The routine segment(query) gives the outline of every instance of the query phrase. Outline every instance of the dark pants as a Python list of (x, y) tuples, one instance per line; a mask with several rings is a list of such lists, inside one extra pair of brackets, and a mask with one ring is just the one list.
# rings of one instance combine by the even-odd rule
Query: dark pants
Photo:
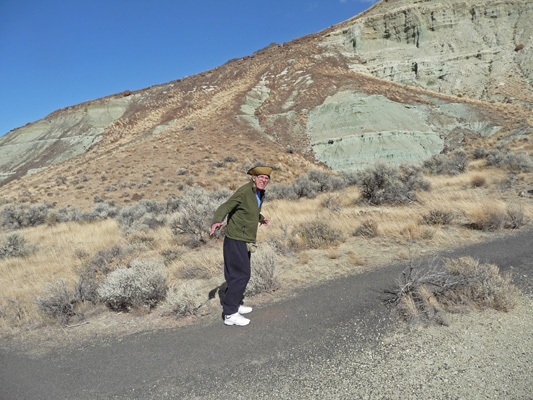
[(230, 315), (238, 312), (239, 305), (242, 304), (246, 287), (250, 279), (251, 273), (250, 254), (247, 248), (246, 242), (236, 240), (226, 237), (223, 244), (224, 266), (224, 275), (226, 280), (227, 286), (223, 302), (223, 310), (225, 315)]

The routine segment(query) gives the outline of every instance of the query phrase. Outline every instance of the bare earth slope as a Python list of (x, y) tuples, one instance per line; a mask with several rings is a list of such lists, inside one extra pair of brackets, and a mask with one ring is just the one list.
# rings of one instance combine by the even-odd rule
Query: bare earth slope
[(0, 138), (0, 196), (12, 200), (39, 202), (47, 201), (86, 207), (92, 204), (95, 195), (125, 203), (141, 198), (164, 198), (184, 184), (196, 183), (211, 189), (219, 187), (231, 176), (242, 175), (251, 164), (261, 161), (275, 166), (277, 182), (288, 181), (318, 162), (338, 170), (361, 168), (379, 159), (395, 164), (419, 161), (437, 153), (461, 146), (488, 146), (502, 138), (516, 144), (531, 137), (532, 125), (530, 108), (532, 103), (530, 23), (533, 9), (528, 1), (471, 1), (423, 1), (380, 1), (361, 15), (320, 32), (282, 44), (273, 44), (247, 57), (233, 60), (212, 70), (165, 84), (134, 92), (125, 92), (59, 110), (41, 120), (15, 130)]

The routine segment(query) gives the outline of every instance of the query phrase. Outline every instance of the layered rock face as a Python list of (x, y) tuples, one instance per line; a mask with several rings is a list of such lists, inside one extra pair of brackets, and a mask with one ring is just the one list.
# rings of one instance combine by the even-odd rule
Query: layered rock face
[(394, 0), (380, 2), (365, 14), (345, 23), (328, 37), (326, 46), (336, 44), (344, 48), (345, 54), (354, 58), (351, 68), (355, 71), (366, 73), (382, 78), (435, 91), (488, 101), (507, 102), (529, 106), (533, 104), (533, 2), (526, 0), (494, 1), (478, 0), (463, 1), (453, 0), (420, 0), (407, 2)]
[(404, 104), (392, 101), (382, 96), (347, 91), (335, 94), (309, 113), (307, 128), (316, 157), (332, 168), (338, 170), (358, 169), (366, 167), (378, 160), (395, 165), (416, 163), (442, 151), (447, 147), (454, 147), (460, 144), (456, 134), (460, 134), (460, 139), (464, 139), (465, 135), (488, 136), (498, 132), (502, 127), (488, 121), (469, 105), (460, 103)]
[(126, 98), (103, 101), (81, 107), (57, 111), (46, 118), (17, 130), (17, 134), (8, 134), (0, 138), (0, 180), (8, 178), (13, 174), (33, 173), (83, 153), (92, 145), (99, 142), (105, 129), (115, 121), (124, 115), (131, 102), (132, 98)]

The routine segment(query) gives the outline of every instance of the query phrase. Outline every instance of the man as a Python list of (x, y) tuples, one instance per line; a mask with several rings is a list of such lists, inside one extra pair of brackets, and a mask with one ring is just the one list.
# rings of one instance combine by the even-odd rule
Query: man
[(223, 225), (223, 222), (227, 215), (227, 228), (223, 246), (224, 262), (224, 274), (227, 286), (223, 300), (224, 324), (229, 325), (244, 326), (249, 324), (250, 320), (241, 315), (252, 311), (251, 307), (244, 306), (243, 301), (245, 289), (250, 279), (251, 273), (250, 255), (254, 248), (257, 234), (258, 224), (267, 225), (269, 221), (260, 213), (265, 193), (265, 188), (270, 181), (271, 167), (258, 166), (248, 171), (252, 178), (250, 182), (238, 188), (232, 196), (216, 210), (213, 219), (210, 235)]

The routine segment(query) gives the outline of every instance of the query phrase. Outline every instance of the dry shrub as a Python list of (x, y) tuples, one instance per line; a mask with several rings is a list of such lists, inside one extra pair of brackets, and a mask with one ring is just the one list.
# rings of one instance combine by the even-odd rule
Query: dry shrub
[(495, 205), (491, 206), (485, 207), (480, 207), (473, 211), (470, 215), (471, 222), (469, 226), (473, 229), (492, 232), (500, 230), (504, 228), (507, 218), (506, 211), (502, 208)]
[(19, 325), (22, 321), (26, 319), (28, 312), (27, 308), (23, 304), (18, 298), (0, 298), (0, 321), (9, 323), (9, 324), (14, 326)]
[(434, 293), (433, 293), (429, 287), (425, 285), (420, 285), (422, 286), (416, 288), (416, 295), (423, 303), (423, 307), (427, 312), (430, 319), (435, 317), (439, 313), (444, 311), (443, 307), (442, 307)]
[(471, 221), (470, 226), (473, 229), (487, 231), (491, 232), (503, 229), (518, 229), (526, 223), (526, 216), (521, 206), (509, 205), (505, 208), (493, 205), (488, 207), (482, 208), (480, 207), (470, 214)]
[(181, 256), (175, 261), (169, 263), (169, 269), (173, 276), (179, 280), (208, 279), (221, 275), (224, 268), (222, 254), (212, 249), (209, 252), (208, 248), (200, 252), (192, 251), (185, 252), (185, 247), (180, 247), (182, 250)]
[(329, 171), (314, 168), (310, 170), (305, 174), (301, 175), (291, 184), (292, 192), (288, 198), (292, 198), (294, 195), (297, 198), (307, 197), (308, 198), (315, 198), (320, 193), (325, 193), (340, 190), (346, 186), (343, 178)]
[(310, 248), (314, 249), (331, 247), (338, 244), (343, 241), (342, 233), (339, 229), (333, 228), (328, 221), (316, 218), (315, 220), (301, 224), (296, 231), (302, 242), (302, 248)]
[(62, 324), (67, 324), (72, 317), (82, 315), (76, 311), (76, 309), (80, 301), (79, 294), (74, 290), (69, 289), (65, 281), (61, 279), (57, 279), (53, 284), (49, 282), (46, 286), (43, 294), (36, 297), (36, 303), (40, 312), (45, 316), (59, 321)]
[(399, 298), (396, 304), (396, 312), (405, 320), (410, 323), (418, 323), (421, 321), (420, 314), (419, 310), (412, 295), (406, 294)]
[(152, 308), (160, 301), (164, 299), (168, 288), (166, 283), (167, 275), (162, 263), (145, 260), (134, 260), (125, 268), (116, 269), (107, 276), (100, 285), (97, 290), (100, 300), (113, 310), (129, 310), (136, 307), (145, 307)]
[(390, 302), (396, 305), (396, 309), (401, 317), (407, 321), (412, 322), (426, 321), (447, 324), (445, 317), (445, 312), (462, 312), (488, 308), (503, 311), (508, 311), (516, 305), (519, 297), (519, 290), (512, 284), (510, 275), (501, 276), (498, 266), (491, 264), (483, 264), (469, 256), (456, 259), (449, 259), (442, 265), (433, 264), (425, 268), (411, 266), (402, 273), (396, 289), (387, 292), (392, 295)]
[(124, 261), (127, 256), (124, 250), (119, 245), (114, 245), (114, 246), (100, 250), (94, 256), (87, 260), (81, 265), (79, 273), (80, 275), (77, 289), (82, 301), (89, 301), (94, 303), (98, 302), (98, 296), (97, 291), (100, 284), (104, 279)]
[(511, 150), (507, 144), (499, 144), (492, 149), (488, 154), (486, 161), (487, 165), (491, 166), (495, 166), (513, 171), (524, 172), (529, 172), (533, 170), (533, 162), (529, 154), (524, 152)]
[(410, 241), (423, 239), (428, 240), (432, 238), (434, 233), (432, 230), (422, 227), (416, 223), (409, 223), (402, 227), (399, 233), (405, 240)]
[(297, 196), (293, 189), (292, 185), (280, 183), (281, 184), (271, 184), (269, 185), (265, 195), (268, 201), (272, 200), (281, 199), (296, 199)]
[[(188, 245), (191, 247), (197, 247), (206, 243), (209, 239), (209, 232), (211, 227), (212, 217), (219, 205), (225, 201), (230, 197), (231, 193), (225, 190), (209, 193), (201, 187), (195, 186), (188, 189), (185, 194), (181, 197), (181, 202), (177, 212), (172, 215), (170, 219), (169, 226), (175, 236), (184, 235), (188, 237)], [(221, 232), (217, 232), (217, 237), (220, 233)]]
[(522, 206), (515, 206), (509, 205), (506, 210), (507, 218), (505, 227), (512, 229), (518, 229), (523, 226), (526, 222), (526, 218)]
[(0, 209), (0, 227), (7, 229), (19, 229), (27, 227), (40, 225), (45, 223), (47, 218), (48, 212), (52, 206), (47, 203), (40, 204), (17, 204), (19, 205), (7, 204)]
[(31, 253), (35, 250), (35, 246), (29, 245), (28, 244), (25, 238), (21, 233), (14, 232), (7, 235), (0, 243), (0, 258), (24, 257)]
[(276, 252), (283, 255), (287, 255), (292, 253), (298, 249), (298, 243), (295, 230), (289, 229), (289, 226), (285, 224), (281, 224), (281, 234), (269, 235), (266, 240), (268, 245), (274, 248)]
[(158, 308), (163, 316), (170, 315), (179, 316), (196, 315), (197, 311), (203, 305), (198, 293), (192, 285), (188, 283), (179, 286), (174, 285), (169, 288), (166, 298), (160, 305)]
[(89, 257), (89, 255), (90, 255), (88, 251), (82, 248), (76, 248), (74, 252), (74, 254), (78, 259), (83, 260)]
[(486, 179), (484, 176), (480, 175), (474, 175), (471, 179), (470, 183), (473, 188), (477, 188), (482, 187), (486, 185)]
[(504, 276), (500, 275), (499, 268), (493, 264), (482, 264), (477, 260), (470, 257), (463, 257), (463, 258), (448, 260), (445, 265), (445, 271), (447, 275), (437, 295), (441, 304), (445, 305), (447, 309), (461, 309), (465, 306), (480, 309), (490, 308), (501, 311), (508, 311), (516, 306), (519, 293), (518, 289), (511, 283), (511, 278), (510, 273)]
[(153, 249), (155, 245), (155, 238), (153, 235), (149, 235), (147, 232), (141, 231), (133, 231), (126, 236), (129, 243), (135, 246), (148, 249)]
[(160, 255), (162, 256), (166, 265), (167, 265), (174, 261), (179, 259), (180, 258), (186, 253), (186, 249), (185, 248), (180, 246), (181, 247), (177, 247), (167, 248), (160, 251)]
[(378, 163), (377, 164), (364, 170), (359, 173), (358, 184), (361, 190), (361, 198), (365, 201), (374, 205), (389, 204), (406, 204), (417, 199), (416, 190), (429, 190), (431, 184), (423, 177), (421, 168), (410, 166), (405, 166), (400, 168)]
[(376, 237), (380, 235), (379, 224), (377, 220), (370, 218), (361, 222), (358, 228), (354, 231), (353, 236), (361, 236), (367, 238), (371, 238)]
[(431, 225), (447, 225), (451, 223), (453, 219), (453, 212), (448, 210), (436, 209), (430, 209), (429, 212), (422, 216), (422, 220), (424, 224)]
[(488, 151), (482, 148), (477, 148), (473, 150), (472, 155), (475, 160), (477, 160), (485, 158), (488, 156)]
[(468, 164), (467, 155), (463, 150), (457, 150), (448, 155), (442, 154), (437, 154), (426, 160), (423, 162), (424, 167), (430, 174), (437, 175), (456, 175), (465, 172)]
[(435, 229), (427, 227), (423, 229), (422, 228), (421, 237), (421, 238), (425, 240), (432, 240), (435, 234)]
[(405, 294), (400, 300), (397, 305), (397, 310), (400, 316), (409, 323), (415, 324), (430, 321), (438, 324), (447, 326), (449, 323), (445, 317), (445, 313), (434, 294), (426, 286), (422, 285), (421, 286), (414, 288), (412, 293)]
[(117, 216), (117, 221), (123, 233), (127, 234), (134, 231), (142, 231), (146, 232), (161, 226), (165, 224), (166, 218), (164, 214), (166, 210), (166, 204), (157, 202), (156, 200), (140, 200), (139, 202), (126, 206), (120, 210)]
[(340, 212), (342, 209), (342, 204), (340, 196), (329, 194), (325, 196), (321, 202), (321, 206), (333, 212)]
[(257, 251), (252, 254), (251, 259), (251, 278), (246, 288), (245, 295), (250, 296), (256, 295), (260, 293), (271, 291), (275, 288), (277, 284), (275, 276), (275, 269), (278, 257), (274, 249), (267, 245), (261, 245)]

